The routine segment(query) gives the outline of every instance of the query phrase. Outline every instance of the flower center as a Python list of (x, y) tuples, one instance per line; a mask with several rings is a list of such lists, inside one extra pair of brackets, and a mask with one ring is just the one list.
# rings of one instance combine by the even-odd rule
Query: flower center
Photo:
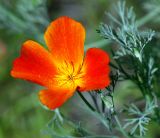
[(69, 80), (73, 81), (74, 79), (74, 78), (73, 74), (71, 74), (67, 76), (68, 80)]
[(66, 88), (72, 87), (76, 87), (80, 84), (81, 80), (81, 79), (83, 75), (81, 72), (81, 69), (79, 69), (75, 68), (73, 63), (71, 62), (70, 64), (66, 62), (64, 62), (58, 69), (59, 74), (56, 77), (56, 79), (58, 82), (59, 87), (68, 87)]

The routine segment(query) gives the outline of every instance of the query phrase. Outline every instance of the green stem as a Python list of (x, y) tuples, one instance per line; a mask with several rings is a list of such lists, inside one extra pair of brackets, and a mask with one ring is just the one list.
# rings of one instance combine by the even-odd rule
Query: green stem
[(118, 115), (114, 115), (116, 122), (119, 128), (119, 130), (123, 135), (125, 138), (130, 138), (128, 135), (128, 133), (127, 135), (123, 128), (117, 116)]
[(90, 109), (93, 111), (94, 112), (92, 112), (94, 116), (102, 122), (105, 127), (109, 130), (109, 127), (107, 123), (105, 118), (102, 118), (104, 117), (100, 115), (94, 108), (85, 98), (82, 94), (82, 93), (77, 90), (78, 93), (81, 98), (84, 102), (89, 108)]
[(119, 68), (111, 62), (108, 64), (115, 69), (117, 69), (118, 71)]
[(99, 48), (97, 47), (102, 47), (111, 43), (109, 42), (111, 41), (104, 39), (102, 40), (101, 40), (88, 44), (86, 44), (84, 48), (85, 52), (88, 48), (96, 47)]
[(92, 96), (92, 92), (89, 92), (90, 95), (92, 99), (96, 109), (100, 114), (100, 111), (97, 101), (96, 97), (93, 95)]
[(139, 20), (137, 22), (137, 26), (139, 27), (150, 21), (152, 19), (157, 15), (160, 14), (160, 7), (155, 8), (152, 12), (151, 12)]
[(79, 95), (86, 105), (94, 112), (96, 111), (92, 105), (88, 102), (82, 94), (81, 92), (77, 91)]

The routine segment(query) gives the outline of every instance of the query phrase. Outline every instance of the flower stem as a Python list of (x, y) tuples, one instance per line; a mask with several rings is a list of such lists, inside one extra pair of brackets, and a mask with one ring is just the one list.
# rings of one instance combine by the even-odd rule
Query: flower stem
[(98, 47), (96, 48), (100, 47), (99, 48), (105, 46), (111, 43), (109, 40), (103, 39), (105, 40), (99, 40), (89, 44), (86, 44), (84, 48), (85, 51), (90, 48), (94, 47)]
[(77, 90), (78, 93), (81, 98), (88, 107), (94, 112), (96, 111), (92, 105), (86, 100), (82, 93)]
[[(121, 125), (119, 120), (117, 116), (115, 115), (114, 115), (116, 122), (118, 126), (118, 130), (123, 134), (125, 138), (131, 138), (127, 135), (129, 134), (126, 134), (126, 133)], [(89, 108), (90, 109), (94, 112), (97, 113), (93, 106), (86, 100), (82, 93), (77, 90), (78, 94), (84, 102)], [(105, 121), (101, 118), (99, 118), (107, 128), (108, 128), (108, 126)]]
[(114, 115), (116, 122), (119, 128), (119, 130), (123, 135), (125, 138), (130, 138), (126, 132), (124, 130), (117, 116), (118, 115)]
[(63, 122), (63, 118), (58, 108), (57, 110), (56, 108), (55, 113), (58, 117), (61, 122)]
[(139, 27), (143, 25), (153, 19), (156, 15), (160, 14), (160, 7), (158, 7), (153, 10), (151, 11), (153, 12), (151, 12), (139, 20), (137, 22), (137, 26)]

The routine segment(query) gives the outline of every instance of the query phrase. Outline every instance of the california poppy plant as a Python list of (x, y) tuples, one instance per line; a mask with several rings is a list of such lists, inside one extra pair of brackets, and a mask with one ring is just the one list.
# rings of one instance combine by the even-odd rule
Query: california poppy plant
[(11, 74), (13, 77), (28, 80), (46, 87), (46, 89), (40, 91), (39, 94), (40, 101), (50, 109), (54, 109), (62, 105), (67, 99), (71, 97), (76, 90), (80, 91), (84, 91), (100, 89), (104, 88), (110, 84), (109, 75), (109, 57), (107, 53), (100, 49), (96, 48), (90, 48), (86, 53), (85, 59), (84, 57), (84, 50), (85, 30), (83, 26), (78, 22), (68, 17), (64, 16), (57, 19), (50, 24), (47, 29), (44, 36), (47, 45), (50, 50), (47, 50), (37, 43), (31, 40), (26, 41), (23, 45), (21, 51), (21, 56), (14, 60), (13, 67)]

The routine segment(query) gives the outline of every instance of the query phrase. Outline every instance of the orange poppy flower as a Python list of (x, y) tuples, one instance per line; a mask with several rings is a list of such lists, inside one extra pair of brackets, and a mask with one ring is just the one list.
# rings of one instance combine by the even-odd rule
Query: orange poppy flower
[(100, 49), (96, 48), (91, 48), (86, 52), (86, 56), (84, 59), (84, 50), (85, 30), (83, 26), (78, 22), (68, 17), (64, 16), (57, 19), (50, 24), (45, 33), (44, 37), (47, 45), (49, 49), (49, 51), (44, 48), (39, 44), (31, 40), (26, 41), (23, 45), (21, 51), (21, 56), (14, 60), (13, 67), (11, 74), (13, 77), (28, 80), (46, 87), (46, 89), (40, 91), (39, 94), (40, 101), (49, 108), (54, 109), (60, 106), (68, 99), (73, 95), (76, 89), (80, 91), (84, 91), (100, 89), (104, 88), (110, 84), (109, 75), (109, 57), (107, 53)]

